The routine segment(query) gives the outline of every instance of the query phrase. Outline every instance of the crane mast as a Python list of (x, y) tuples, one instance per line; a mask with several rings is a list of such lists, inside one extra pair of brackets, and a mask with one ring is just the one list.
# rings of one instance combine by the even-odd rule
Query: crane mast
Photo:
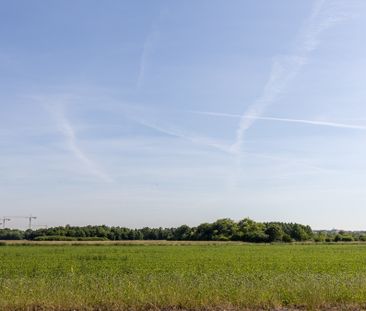
[(3, 229), (5, 229), (6, 223), (9, 221), (11, 221), (11, 219), (7, 217), (3, 217), (2, 219), (2, 223)]
[(30, 215), (28, 218), (29, 224), (29, 228), (31, 231), (32, 227), (32, 219), (37, 219), (37, 217)]
[(6, 216), (1, 219), (2, 221), (1, 223), (0, 221), (0, 225), (2, 224), (4, 230), (5, 228), (6, 222), (11, 221), (12, 218), (21, 218), (28, 219), (28, 227), (31, 231), (32, 227), (32, 220), (34, 220), (38, 218), (35, 216), (29, 215), (31, 216)]

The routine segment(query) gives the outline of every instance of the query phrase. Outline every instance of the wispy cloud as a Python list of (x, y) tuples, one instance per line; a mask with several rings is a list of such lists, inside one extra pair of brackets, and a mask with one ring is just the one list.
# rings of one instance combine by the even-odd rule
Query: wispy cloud
[(275, 117), (257, 116), (248, 115), (244, 116), (237, 114), (223, 113), (215, 112), (211, 112), (193, 111), (193, 113), (220, 117), (239, 118), (243, 118), (251, 120), (260, 120), (275, 121), (293, 123), (299, 123), (312, 125), (321, 126), (340, 128), (349, 129), (362, 130), (366, 130), (366, 126), (348, 124), (336, 122), (322, 121), (302, 119), (284, 118)]
[(183, 133), (183, 132), (178, 130), (164, 127), (161, 126), (136, 117), (129, 117), (130, 119), (143, 126), (164, 134), (170, 136), (176, 137), (184, 140), (189, 141), (195, 144), (208, 147), (211, 147), (226, 153), (231, 153), (230, 146), (202, 137), (195, 135)]
[[(284, 163), (289, 166), (297, 166), (302, 167), (311, 172), (320, 172), (325, 173), (333, 172), (332, 170), (326, 169), (308, 161), (308, 160), (290, 157), (285, 157), (282, 155), (277, 156), (275, 155), (259, 153), (255, 152), (241, 151), (240, 154), (235, 153), (231, 150), (230, 145), (215, 141), (208, 138), (202, 137), (192, 134), (188, 134), (179, 130), (160, 126), (154, 123), (135, 117), (128, 117), (138, 124), (145, 127), (166, 135), (178, 138), (200, 146), (213, 148), (229, 155), (230, 156), (238, 155), (248, 157), (266, 160), (267, 161), (274, 161), (278, 163)], [(230, 176), (230, 187), (234, 187), (238, 178), (239, 171), (236, 170), (229, 173), (236, 176)], [(240, 117), (240, 115), (222, 114), (218, 114), (221, 116)], [(195, 112), (199, 113), (207, 114), (203, 112)], [(210, 115), (215, 113), (206, 113)]]
[(318, 47), (320, 41), (320, 37), (327, 29), (348, 17), (345, 13), (344, 7), (346, 2), (333, 2), (329, 3), (325, 0), (316, 2), (311, 14), (300, 31), (296, 39), (293, 53), (289, 55), (275, 57), (269, 77), (264, 87), (262, 94), (246, 111), (241, 117), (236, 133), (236, 138), (235, 142), (231, 147), (234, 152), (238, 153), (241, 149), (246, 131), (253, 125), (255, 121), (259, 119), (265, 111), (267, 107), (274, 103), (280, 95), (284, 93), (290, 84), (299, 73), (303, 66), (307, 63), (310, 53)]
[(99, 168), (97, 164), (85, 153), (79, 145), (75, 132), (74, 128), (71, 123), (66, 116), (64, 112), (60, 107), (52, 106), (48, 104), (43, 104), (46, 108), (52, 115), (55, 119), (57, 123), (58, 128), (64, 136), (65, 138), (67, 149), (71, 151), (74, 156), (81, 162), (89, 174), (95, 176), (100, 180), (104, 182), (112, 182), (113, 180), (109, 175)]
[(168, 13), (164, 8), (161, 8), (160, 12), (153, 22), (151, 28), (146, 37), (142, 47), (142, 51), (140, 59), (136, 86), (138, 90), (143, 86), (147, 71), (148, 67), (148, 61), (154, 49), (159, 36), (159, 23), (162, 18)]
[(154, 26), (152, 30), (149, 34), (148, 34), (143, 45), (143, 47), (141, 55), (139, 64), (139, 68), (136, 86), (138, 90), (139, 89), (141, 88), (144, 82), (146, 73), (148, 59), (152, 51), (154, 46), (154, 41), (155, 43), (158, 34), (157, 30)]

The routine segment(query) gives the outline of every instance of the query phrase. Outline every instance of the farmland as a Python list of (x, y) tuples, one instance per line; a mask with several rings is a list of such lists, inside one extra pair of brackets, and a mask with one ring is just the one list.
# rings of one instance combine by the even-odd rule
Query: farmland
[(0, 246), (0, 310), (105, 310), (188, 309), (192, 310), (223, 309), (269, 309), (274, 308), (313, 309), (338, 307), (347, 308), (362, 308), (366, 300), (366, 244), (259, 244), (227, 243), (168, 243), (152, 244), (146, 243), (95, 244), (90, 243), (75, 245), (63, 243), (59, 245), (47, 244), (28, 245), (14, 244)]

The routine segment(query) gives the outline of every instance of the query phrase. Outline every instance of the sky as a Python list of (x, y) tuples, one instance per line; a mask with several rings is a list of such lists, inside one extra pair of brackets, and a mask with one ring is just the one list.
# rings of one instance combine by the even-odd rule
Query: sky
[(315, 229), (366, 229), (366, 39), (366, 0), (292, 1), (224, 0), (150, 1), (92, 1), (0, 0), (0, 216), (12, 216), (6, 226), (24, 228), (28, 223), (26, 219), (13, 217), (35, 215), (34, 228), (46, 226), (101, 224), (132, 227), (194, 225), (227, 217), (236, 220), (248, 217), (258, 221), (282, 221), (309, 224)]

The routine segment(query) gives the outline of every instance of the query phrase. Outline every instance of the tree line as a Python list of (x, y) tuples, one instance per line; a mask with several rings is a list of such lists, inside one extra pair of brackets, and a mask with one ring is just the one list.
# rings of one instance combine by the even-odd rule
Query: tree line
[(123, 227), (109, 227), (104, 225), (96, 226), (72, 226), (68, 225), (43, 229), (32, 230), (0, 229), (0, 240), (31, 240), (38, 241), (53, 240), (68, 241), (79, 240), (109, 240), (113, 241), (124, 240), (165, 240), (188, 241), (238, 241), (260, 243), (282, 242), (305, 241), (327, 242), (338, 241), (366, 240), (366, 235), (349, 232), (313, 231), (310, 226), (295, 223), (273, 222), (257, 222), (247, 218), (241, 220), (237, 222), (227, 218), (223, 218), (211, 223), (203, 223), (195, 227), (184, 225), (174, 228), (152, 228), (146, 227), (139, 229), (134, 229)]

